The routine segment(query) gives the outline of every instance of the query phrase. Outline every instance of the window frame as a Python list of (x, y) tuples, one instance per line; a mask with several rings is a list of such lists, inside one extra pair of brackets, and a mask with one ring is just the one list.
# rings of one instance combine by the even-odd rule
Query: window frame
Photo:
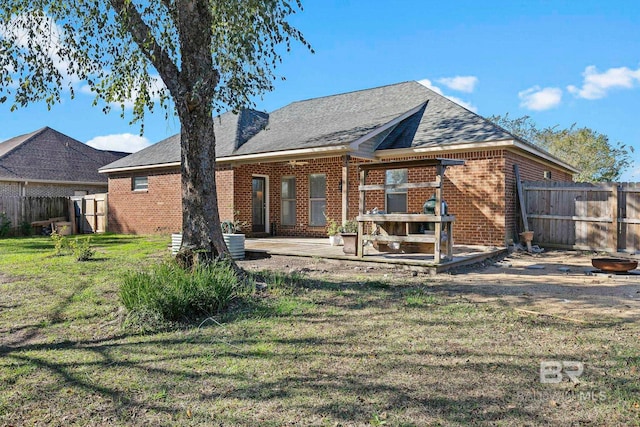
[[(148, 192), (149, 184), (148, 180), (148, 176), (133, 176), (132, 178), (131, 185), (132, 191), (137, 192)], [(137, 180), (144, 180), (144, 184), (143, 186), (139, 186)]]
[[(281, 225), (286, 226), (295, 226), (297, 221), (297, 214), (296, 191), (296, 176), (282, 176), (281, 179)], [(289, 204), (293, 205), (292, 218), (292, 222), (285, 222), (285, 205), (289, 205)], [(290, 197), (285, 197), (283, 190), (283, 186), (285, 181), (289, 181), (289, 185), (292, 190), (293, 194), (289, 194)]]
[[(385, 183), (385, 212), (390, 213), (407, 213), (408, 209), (408, 189), (397, 189), (390, 191), (386, 186), (392, 184), (388, 182), (388, 173), (395, 171), (404, 171), (405, 178), (403, 182), (393, 183), (394, 184), (404, 184), (408, 183), (408, 168), (401, 168), (399, 169), (389, 169), (385, 170), (385, 178), (384, 176)], [(400, 195), (404, 195), (404, 204), (405, 208), (404, 212), (391, 212), (389, 209), (389, 195), (393, 195), (397, 196)]]
[[(324, 173), (313, 173), (309, 175), (309, 219), (308, 217), (309, 226), (314, 227), (326, 227), (326, 213), (327, 175)], [(324, 192), (323, 197), (313, 197), (312, 190), (312, 179), (315, 177), (322, 177), (324, 180)], [(325, 208), (320, 218), (314, 218), (313, 215), (313, 208), (314, 202), (324, 202)], [(318, 222), (314, 222), (314, 219), (320, 220)]]

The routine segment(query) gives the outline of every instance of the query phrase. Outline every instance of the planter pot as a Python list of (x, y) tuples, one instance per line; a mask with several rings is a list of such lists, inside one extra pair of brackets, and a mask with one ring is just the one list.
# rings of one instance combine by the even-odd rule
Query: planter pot
[(181, 247), (182, 241), (182, 234), (180, 233), (173, 233), (175, 234), (171, 234), (171, 250), (172, 256), (176, 256), (179, 251)]
[(245, 258), (245, 234), (223, 234), (224, 241), (231, 255), (232, 259), (236, 259), (240, 260)]
[[(223, 238), (226, 245), (231, 255), (232, 259), (245, 259), (245, 234), (223, 234)], [(180, 249), (182, 242), (182, 234), (171, 234), (171, 243), (172, 255), (176, 255)]]
[(343, 238), (339, 235), (331, 235), (333, 236), (329, 236), (329, 241), (331, 246), (339, 246), (343, 244), (342, 239)]
[(341, 236), (344, 244), (343, 248), (343, 252), (348, 255), (356, 255), (357, 239), (357, 233), (342, 233)]

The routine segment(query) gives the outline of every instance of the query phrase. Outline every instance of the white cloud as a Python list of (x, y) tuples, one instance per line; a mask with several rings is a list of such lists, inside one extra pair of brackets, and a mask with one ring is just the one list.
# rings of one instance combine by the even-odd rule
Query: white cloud
[(30, 14), (22, 14), (12, 18), (7, 24), (0, 24), (0, 37), (10, 40), (18, 46), (24, 49), (35, 51), (35, 46), (42, 53), (50, 58), (55, 68), (67, 82), (76, 83), (79, 81), (78, 77), (69, 73), (69, 61), (60, 57), (59, 52), (64, 49), (61, 42), (63, 30), (52, 18), (46, 15), (42, 16)]
[(95, 137), (87, 142), (86, 144), (96, 149), (118, 151), (133, 153), (138, 151), (151, 145), (151, 144), (147, 138), (141, 136), (128, 133), (121, 134), (115, 134)]
[(607, 95), (609, 90), (618, 88), (625, 89), (631, 89), (640, 83), (640, 68), (633, 70), (626, 67), (611, 68), (601, 73), (598, 72), (596, 67), (592, 65), (587, 67), (583, 73), (583, 84), (581, 88), (571, 85), (567, 87), (568, 91), (578, 97), (591, 100), (603, 98)]
[(452, 101), (473, 112), (477, 112), (477, 107), (468, 102), (456, 97), (445, 95), (439, 87), (433, 85), (429, 79), (422, 79), (417, 82), (421, 84), (426, 87), (443, 96)]
[(456, 76), (454, 77), (447, 77), (438, 79), (437, 82), (442, 84), (453, 90), (469, 93), (473, 93), (475, 86), (478, 82), (478, 78), (474, 76)]
[(520, 106), (531, 110), (540, 111), (546, 110), (557, 107), (560, 103), (562, 98), (562, 89), (551, 87), (541, 88), (537, 85), (526, 90), (519, 92), (518, 96), (521, 100)]

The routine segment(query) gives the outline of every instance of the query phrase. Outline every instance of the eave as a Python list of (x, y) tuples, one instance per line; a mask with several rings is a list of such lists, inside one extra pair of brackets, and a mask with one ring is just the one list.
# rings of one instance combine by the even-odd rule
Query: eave
[(11, 182), (24, 183), (31, 184), (29, 183), (44, 184), (71, 185), (80, 185), (103, 186), (107, 186), (107, 182), (101, 181), (76, 181), (54, 180), (33, 179), (25, 178), (10, 178), (0, 177), (0, 182)]
[(506, 149), (515, 152), (519, 151), (546, 161), (552, 164), (557, 168), (573, 173), (580, 172), (576, 168), (530, 145), (514, 139), (508, 139), (506, 140), (500, 140), (477, 142), (471, 142), (431, 146), (425, 147), (415, 147), (396, 149), (383, 150), (376, 152), (376, 158), (382, 161), (393, 158), (404, 157), (420, 154), (431, 154), (442, 155), (446, 153), (468, 152), (474, 150)]

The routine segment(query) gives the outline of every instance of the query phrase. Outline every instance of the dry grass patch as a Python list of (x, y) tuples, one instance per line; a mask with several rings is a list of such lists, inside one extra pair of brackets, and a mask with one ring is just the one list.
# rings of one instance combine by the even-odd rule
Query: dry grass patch
[[(145, 238), (123, 242), (112, 236), (110, 242), (99, 242), (100, 263), (61, 264), (35, 255), (48, 248), (29, 250), (33, 266), (7, 272), (10, 276), (21, 274), (20, 287), (13, 282), (0, 284), (0, 328), (4, 339), (0, 348), (0, 425), (260, 425), (271, 426), (294, 425), (407, 425), (640, 425), (638, 322), (623, 321), (581, 324), (516, 312), (496, 302), (478, 303), (439, 284), (435, 287), (427, 276), (406, 282), (399, 276), (392, 281), (357, 273), (352, 280), (333, 276), (329, 268), (320, 274), (300, 273), (291, 278), (270, 272), (257, 279), (256, 294), (204, 326), (139, 335), (121, 329), (117, 321), (122, 315), (117, 298), (117, 272), (145, 265), (144, 257), (137, 257), (136, 243), (153, 258), (167, 250), (165, 241)], [(539, 365), (542, 360), (578, 360), (586, 364), (580, 383), (540, 384)], [(17, 239), (10, 245), (0, 240), (0, 259), (14, 246), (26, 245), (30, 241)], [(28, 303), (15, 295), (22, 292)], [(34, 332), (28, 340), (21, 335)]]

